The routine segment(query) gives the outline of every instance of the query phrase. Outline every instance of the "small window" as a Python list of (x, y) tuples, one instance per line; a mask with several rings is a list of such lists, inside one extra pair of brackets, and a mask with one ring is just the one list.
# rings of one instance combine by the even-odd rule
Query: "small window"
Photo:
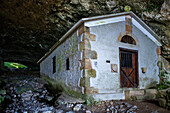
[(110, 60), (106, 60), (106, 63), (110, 63)]
[(56, 56), (54, 56), (53, 59), (53, 73), (57, 72), (56, 71)]
[(135, 40), (131, 37), (127, 35), (126, 35), (122, 37), (121, 42), (131, 44), (136, 45), (136, 44)]
[(69, 58), (67, 58), (66, 61), (66, 70), (70, 70), (70, 65)]

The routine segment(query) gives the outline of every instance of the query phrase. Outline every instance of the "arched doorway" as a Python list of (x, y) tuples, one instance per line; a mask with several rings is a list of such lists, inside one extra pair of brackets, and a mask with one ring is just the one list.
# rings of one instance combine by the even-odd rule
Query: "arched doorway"
[[(120, 83), (122, 88), (126, 87), (129, 88), (134, 88), (138, 86), (138, 52), (137, 50), (133, 50), (121, 48), (119, 48), (120, 66)], [(136, 45), (136, 44), (135, 40), (131, 37), (127, 35), (126, 35), (122, 37), (121, 42), (124, 43), (135, 45)]]

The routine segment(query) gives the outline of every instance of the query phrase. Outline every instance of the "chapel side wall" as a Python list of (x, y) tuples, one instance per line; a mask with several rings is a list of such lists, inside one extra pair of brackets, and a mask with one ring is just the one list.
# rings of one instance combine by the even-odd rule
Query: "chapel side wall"
[[(80, 70), (80, 66), (81, 66), (80, 62), (82, 57), (81, 58), (82, 51), (81, 53), (78, 49), (79, 44), (81, 41), (81, 36), (78, 36), (76, 31), (64, 42), (60, 45), (45, 59), (40, 63), (40, 72), (42, 75), (46, 75), (50, 77), (59, 81), (61, 81), (69, 87), (74, 90), (80, 92), (82, 91), (82, 89), (79, 84), (81, 76), (82, 76), (82, 70)], [(53, 57), (56, 56), (56, 71), (57, 72), (53, 73)], [(70, 66), (68, 67), (71, 69), (67, 70), (66, 69), (66, 59), (69, 58), (69, 62)]]
[[(138, 44), (134, 45), (122, 43), (117, 40), (120, 34), (121, 33), (126, 34), (125, 29), (125, 22), (118, 22), (116, 23), (108, 24), (92, 27), (90, 27), (90, 34), (92, 34), (96, 36), (96, 41), (92, 42), (91, 43), (91, 49), (97, 52), (97, 59), (93, 60), (91, 60), (92, 62), (92, 68), (97, 71), (96, 72), (96, 77), (94, 78), (90, 78), (90, 87), (93, 87), (99, 90), (98, 93), (103, 92), (111, 90), (117, 90), (121, 89), (120, 86), (120, 73), (119, 52), (119, 47), (128, 49), (137, 50), (138, 52), (138, 66), (139, 80), (139, 84), (138, 88), (141, 89), (147, 88), (152, 86), (159, 82), (158, 72), (159, 70), (157, 64), (158, 60), (158, 56), (156, 52), (157, 46), (153, 41), (146, 36), (143, 32), (139, 30), (136, 26), (132, 25), (132, 34), (137, 37)], [(111, 64), (116, 65), (117, 67), (117, 72), (112, 72), (111, 69)], [(147, 68), (146, 73), (142, 73), (141, 67)], [(110, 60), (110, 63), (107, 63), (106, 60)]]

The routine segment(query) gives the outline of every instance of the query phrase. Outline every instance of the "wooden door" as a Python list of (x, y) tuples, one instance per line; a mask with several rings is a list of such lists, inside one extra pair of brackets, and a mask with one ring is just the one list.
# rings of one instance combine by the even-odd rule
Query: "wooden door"
[(138, 52), (133, 50), (126, 49), (122, 49), (121, 47), (120, 52), (120, 81), (121, 87), (134, 88), (138, 86)]

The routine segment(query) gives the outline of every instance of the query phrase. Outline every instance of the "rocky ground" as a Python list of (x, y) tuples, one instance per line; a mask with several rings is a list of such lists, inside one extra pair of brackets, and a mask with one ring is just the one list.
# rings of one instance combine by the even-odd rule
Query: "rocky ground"
[(156, 100), (152, 101), (107, 101), (97, 102), (94, 104), (90, 106), (88, 106), (80, 100), (76, 100), (76, 102), (75, 103), (75, 99), (69, 96), (65, 96), (56, 94), (52, 94), (46, 89), (49, 89), (45, 87), (46, 82), (39, 77), (39, 74), (35, 73), (28, 74), (24, 73), (20, 73), (16, 72), (18, 73), (7, 73), (0, 76), (1, 80), (0, 87), (0, 97), (5, 96), (5, 97), (4, 101), (0, 104), (0, 112), (15, 113), (105, 113), (103, 112), (112, 113), (169, 113), (169, 111), (165, 109), (158, 106)]

